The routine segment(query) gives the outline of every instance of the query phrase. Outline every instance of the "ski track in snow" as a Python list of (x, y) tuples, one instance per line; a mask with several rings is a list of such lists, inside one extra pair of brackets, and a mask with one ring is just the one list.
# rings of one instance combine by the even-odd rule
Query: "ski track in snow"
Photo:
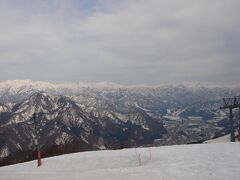
[[(171, 146), (144, 148), (100, 151), (96, 152), (84, 152), (43, 159), (43, 166), (38, 168), (36, 160), (29, 162), (0, 168), (0, 180), (84, 180), (165, 180), (236, 180), (240, 179), (240, 173), (239, 169), (240, 159), (240, 143), (221, 143), (211, 144), (189, 145)], [(141, 158), (141, 166), (139, 166), (138, 157), (140, 152)], [(152, 158), (150, 161), (150, 150), (151, 149)]]

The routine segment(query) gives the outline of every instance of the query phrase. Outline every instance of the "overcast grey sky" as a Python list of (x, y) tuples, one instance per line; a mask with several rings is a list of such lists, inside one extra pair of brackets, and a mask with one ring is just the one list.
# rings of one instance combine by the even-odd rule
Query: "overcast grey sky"
[(240, 0), (234, 0), (104, 0), (0, 0), (0, 80), (15, 79), (29, 79), (55, 82), (98, 81), (110, 81), (123, 84), (147, 84), (178, 83), (190, 81), (199, 81), (229, 84), (240, 84)]

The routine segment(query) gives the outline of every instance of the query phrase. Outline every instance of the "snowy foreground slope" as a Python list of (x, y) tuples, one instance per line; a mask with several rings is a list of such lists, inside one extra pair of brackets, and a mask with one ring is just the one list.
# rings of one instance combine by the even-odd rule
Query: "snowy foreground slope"
[[(147, 148), (129, 149), (110, 151), (86, 152), (67, 155), (44, 159), (43, 162), (43, 166), (39, 168), (36, 167), (36, 161), (10, 166), (0, 168), (0, 179), (3, 180), (55, 180), (96, 180), (94, 179), (103, 180), (176, 180), (204, 180), (208, 179), (215, 180), (236, 180), (240, 179), (240, 173), (239, 169), (240, 159), (240, 143), (223, 143), (209, 144), (191, 145), (171, 146)], [(138, 156), (139, 152), (141, 156), (141, 166), (139, 166)], [(152, 159), (150, 161), (150, 151), (152, 155)]]

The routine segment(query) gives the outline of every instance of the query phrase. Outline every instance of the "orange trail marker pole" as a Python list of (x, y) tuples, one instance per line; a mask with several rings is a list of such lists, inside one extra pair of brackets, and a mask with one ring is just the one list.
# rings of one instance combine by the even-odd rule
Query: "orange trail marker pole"
[(41, 155), (40, 150), (39, 139), (39, 135), (37, 129), (37, 123), (36, 118), (37, 120), (36, 113), (34, 113), (33, 116), (34, 123), (35, 137), (34, 142), (36, 146), (37, 156), (38, 163), (38, 167), (41, 166), (42, 162), (41, 161)]
[(37, 152), (38, 162), (38, 167), (42, 165), (41, 156), (41, 152), (39, 151)]

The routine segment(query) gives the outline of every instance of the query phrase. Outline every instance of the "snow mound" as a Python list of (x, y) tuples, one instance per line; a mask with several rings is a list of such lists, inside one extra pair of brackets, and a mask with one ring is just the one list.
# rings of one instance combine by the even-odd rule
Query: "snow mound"
[[(240, 143), (220, 143), (216, 144), (185, 145), (177, 146), (171, 146), (133, 149), (127, 149), (111, 151), (85, 152), (49, 158), (44, 159), (41, 167), (36, 167), (36, 161), (29, 162), (0, 168), (0, 179), (5, 180), (41, 180), (45, 179), (58, 180), (77, 180), (81, 179), (86, 180), (129, 180), (201, 180), (220, 180), (218, 179), (227, 180), (225, 179), (232, 180), (240, 179), (239, 167), (240, 161)], [(141, 166), (139, 166), (139, 153), (141, 158)]]
[[(215, 143), (222, 143), (231, 142), (230, 134), (228, 134), (217, 138), (205, 141), (204, 143), (208, 144)], [(238, 137), (238, 131), (235, 131), (235, 139), (236, 143), (238, 140), (237, 135)]]
[(230, 134), (223, 136), (218, 138), (212, 139), (205, 142), (203, 142), (208, 144), (211, 143), (219, 143), (230, 142), (231, 141), (230, 138)]

